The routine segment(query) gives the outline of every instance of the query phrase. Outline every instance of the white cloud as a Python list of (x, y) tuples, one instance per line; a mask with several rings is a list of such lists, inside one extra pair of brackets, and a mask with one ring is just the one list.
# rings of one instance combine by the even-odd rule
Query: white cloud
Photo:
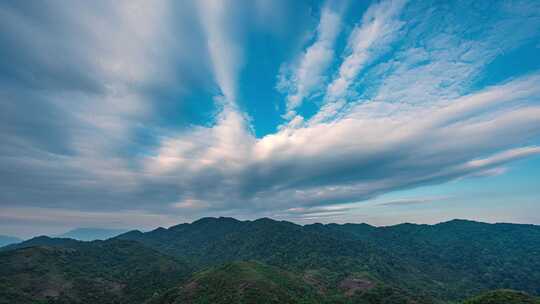
[[(537, 85), (540, 76), (536, 75), (516, 80), (441, 104), (426, 106), (422, 111), (414, 112), (405, 110), (385, 116), (377, 114), (378, 108), (373, 108), (369, 103), (356, 105), (342, 118), (329, 123), (320, 123), (298, 128), (284, 128), (277, 133), (256, 139), (242, 122), (241, 116), (232, 112), (226, 113), (215, 127), (197, 129), (165, 142), (159, 154), (149, 160), (149, 168), (174, 160), (174, 166), (167, 166), (189, 198), (206, 202), (210, 209), (244, 209), (259, 210), (296, 208), (358, 201), (394, 190), (442, 182), (494, 168), (516, 159), (540, 153), (539, 147), (512, 148), (540, 135), (540, 108), (536, 106), (518, 106), (522, 100), (533, 100), (540, 97), (540, 90)], [(505, 106), (505, 111), (493, 110), (494, 105)], [(501, 155), (488, 156), (494, 151), (503, 151)]]
[[(335, 78), (326, 88), (323, 107), (310, 119), (291, 114), (302, 101), (325, 89), (325, 74), (334, 55), (333, 44), (340, 30), (340, 13), (325, 7), (314, 41), (301, 55), (290, 80), (289, 122), (276, 132), (258, 139), (237, 104), (240, 69), (244, 58), (240, 42), (242, 22), (237, 10), (227, 1), (208, 1), (181, 3), (114, 2), (93, 6), (92, 2), (60, 3), (35, 20), (2, 11), (0, 42), (16, 41), (17, 56), (9, 57), (16, 69), (7, 69), (0, 59), (0, 68), (10, 73), (1, 84), (0, 152), (1, 204), (49, 207), (66, 209), (138, 210), (157, 215), (167, 212), (191, 218), (211, 213), (250, 216), (278, 211), (285, 217), (309, 218), (342, 216), (351, 206), (342, 206), (397, 190), (448, 181), (456, 178), (501, 173), (500, 168), (517, 159), (540, 154), (536, 141), (540, 135), (540, 74), (512, 78), (490, 87), (475, 83), (485, 66), (499, 55), (526, 42), (537, 19), (511, 16), (470, 33), (444, 12), (430, 10), (410, 28), (405, 21), (404, 1), (381, 1), (370, 7), (349, 37), (349, 45)], [(148, 96), (155, 88), (182, 88), (191, 76), (200, 73), (205, 80), (214, 78), (223, 96), (214, 125), (165, 130), (159, 129), (155, 151), (137, 142), (135, 131), (153, 129), (146, 124), (159, 108), (162, 95)], [(389, 57), (377, 62), (400, 33), (404, 38)], [(40, 210), (7, 210), (19, 220)], [(147, 221), (168, 221), (169, 217), (156, 216)], [(266, 15), (269, 3), (257, 2)], [(58, 217), (68, 218), (74, 214), (62, 211)], [(432, 21), (441, 17), (437, 13), (448, 16), (439, 23)], [(17, 33), (18, 39), (4, 39), (12, 33)], [(43, 213), (45, 218), (58, 219), (50, 213)], [(87, 221), (95, 221), (103, 214), (96, 214)], [(102, 216), (112, 222), (117, 216)], [(183, 102), (176, 95), (172, 103)]]
[(431, 197), (415, 197), (403, 198), (377, 203), (377, 205), (384, 206), (403, 206), (418, 205), (429, 204), (448, 200), (452, 197), (444, 196), (435, 196)]
[(343, 61), (339, 69), (337, 77), (329, 84), (325, 98), (330, 102), (333, 102), (343, 98), (352, 81), (356, 78), (366, 64), (376, 56), (387, 45), (393, 40), (403, 24), (399, 19), (399, 15), (406, 1), (396, 0), (386, 0), (369, 7), (363, 16), (361, 24), (355, 27), (350, 35), (348, 43), (348, 54)]
[(204, 28), (207, 39), (207, 45), (214, 70), (214, 74), (221, 91), (227, 102), (232, 103), (236, 103), (236, 90), (238, 73), (242, 62), (242, 56), (240, 47), (235, 43), (235, 29), (234, 24), (231, 19), (230, 8), (234, 5), (230, 2), (225, 0), (214, 1), (210, 0), (202, 0), (197, 2), (199, 8), (200, 20)]
[[(31, 205), (81, 206), (86, 199), (99, 193), (100, 199), (94, 199), (96, 205), (120, 206), (120, 197), (134, 192), (141, 179), (132, 160), (125, 156), (126, 147), (133, 145), (135, 130), (151, 119), (160, 101), (151, 100), (149, 92), (169, 86), (178, 91), (185, 85), (183, 75), (178, 76), (179, 70), (191, 64), (189, 77), (195, 77), (205, 66), (204, 59), (191, 60), (200, 54), (201, 41), (193, 38), (193, 32), (199, 30), (190, 22), (194, 11), (187, 2), (183, 8), (172, 13), (180, 4), (164, 0), (150, 4), (145, 1), (88, 2), (80, 1), (74, 2), (30, 3), (2, 10), (0, 42), (6, 50), (13, 49), (8, 66), (2, 60), (0, 70), (9, 72), (15, 83), (8, 82), (9, 77), (1, 80), (0, 112), (6, 113), (6, 119), (2, 118), (0, 137), (4, 145), (0, 158), (5, 174), (24, 177), (25, 182), (4, 184), (2, 204), (13, 204), (12, 200), (27, 201)], [(16, 187), (32, 188), (22, 196)], [(66, 196), (53, 199), (42, 199), (47, 192), (53, 196)], [(4, 45), (9, 37), (12, 43)]]
[[(321, 88), (324, 83), (326, 78), (325, 73), (333, 60), (334, 52), (334, 45), (341, 28), (341, 8), (336, 9), (329, 5), (322, 8), (319, 24), (317, 28), (315, 41), (301, 54), (299, 61), (298, 66), (294, 68), (288, 78), (281, 81), (279, 86), (288, 90), (287, 101), (287, 112), (285, 117), (291, 118), (295, 115), (294, 110), (302, 104), (303, 99), (308, 97), (317, 90)], [(281, 74), (282, 79), (287, 77)]]

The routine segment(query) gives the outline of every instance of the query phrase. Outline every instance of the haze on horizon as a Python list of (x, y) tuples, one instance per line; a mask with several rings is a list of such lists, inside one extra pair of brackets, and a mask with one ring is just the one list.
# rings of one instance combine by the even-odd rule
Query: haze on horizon
[(389, 225), (403, 222), (434, 223), (456, 218), (493, 222), (540, 223), (540, 1), (416, 1), (394, 0), (370, 1), (288, 1), (284, 0), (224, 1), (21, 1), (9, 0), (0, 2), (0, 234), (27, 237), (39, 234), (59, 234), (76, 227), (90, 227), (145, 230), (190, 221), (207, 216), (227, 216), (243, 219), (267, 217), (300, 223), (365, 222), (374, 225)]

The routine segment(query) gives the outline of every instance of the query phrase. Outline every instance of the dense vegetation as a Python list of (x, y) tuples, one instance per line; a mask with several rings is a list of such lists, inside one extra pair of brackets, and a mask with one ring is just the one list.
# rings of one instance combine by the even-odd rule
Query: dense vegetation
[(278, 268), (260, 263), (261, 262), (233, 262), (195, 274), (191, 280), (160, 295), (155, 295), (148, 304), (195, 304), (212, 303), (216, 304), (237, 303), (258, 303), (262, 304), (279, 303), (363, 303), (367, 304), (386, 303), (401, 303), (406, 304), (425, 303), (398, 289), (387, 287), (362, 276), (345, 278), (338, 286), (330, 286), (322, 276), (318, 277), (312, 273), (302, 275), (282, 270)]
[(522, 290), (540, 295), (540, 227), (531, 225), (489, 224), (459, 220), (433, 225), (420, 225), (406, 224), (378, 228), (364, 224), (328, 225), (317, 224), (304, 226), (264, 219), (253, 221), (239, 221), (229, 218), (205, 218), (190, 224), (183, 224), (166, 229), (161, 228), (147, 233), (133, 232), (122, 235), (117, 238), (136, 240), (165, 253), (183, 257), (202, 267), (235, 260), (257, 260), (293, 271), (304, 271), (312, 269), (327, 269), (336, 277), (343, 277), (352, 272), (367, 272), (379, 280), (411, 291), (417, 294), (448, 300), (459, 300), (489, 290), (502, 288)]
[(478, 296), (464, 302), (464, 304), (540, 304), (540, 299), (531, 296), (525, 293), (511, 290), (498, 290), (494, 291), (490, 291)]
[(230, 303), (313, 303), (319, 300), (319, 297), (313, 288), (298, 276), (257, 262), (233, 262), (195, 274), (192, 280), (176, 288), (170, 290), (163, 295), (154, 298), (149, 302), (154, 304), (207, 303), (223, 304)]
[(0, 303), (33, 303), (31, 299), (47, 300), (51, 303), (149, 303), (153, 304), (178, 303), (402, 303), (456, 303), (480, 293), (496, 289), (516, 289), (535, 295), (540, 294), (540, 227), (531, 225), (489, 224), (467, 221), (453, 221), (436, 225), (420, 225), (406, 224), (378, 228), (364, 224), (326, 225), (317, 224), (302, 226), (288, 222), (263, 219), (252, 221), (240, 221), (230, 218), (204, 218), (193, 223), (174, 226), (168, 229), (160, 228), (146, 233), (132, 231), (107, 241), (81, 242), (72, 240), (42, 237), (6, 247), (0, 253)]
[(352, 224), (342, 225), (309, 225), (307, 229), (343, 234), (355, 239), (365, 241), (391, 252), (435, 281), (445, 285), (441, 291), (443, 298), (457, 299), (491, 289), (510, 289), (523, 290), (533, 294), (540, 294), (540, 233), (540, 227), (532, 225), (500, 224), (490, 224), (460, 220), (456, 220), (435, 225), (421, 225), (405, 224), (378, 228)]
[[(140, 303), (142, 299), (148, 298), (158, 291), (172, 287), (190, 274), (191, 270), (186, 264), (147, 248), (135, 242), (114, 240), (105, 242), (78, 242), (68, 241), (62, 245), (48, 238), (55, 246), (34, 246), (0, 252), (0, 304), (51, 303)], [(47, 238), (40, 238), (45, 243)]]

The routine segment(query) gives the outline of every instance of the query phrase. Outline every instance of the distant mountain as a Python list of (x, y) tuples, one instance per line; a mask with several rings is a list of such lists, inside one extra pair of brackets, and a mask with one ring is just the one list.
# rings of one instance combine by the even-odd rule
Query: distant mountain
[[(457, 303), (480, 293), (498, 289), (516, 289), (538, 297), (540, 292), (540, 226), (508, 224), (489, 224), (470, 221), (456, 220), (435, 225), (402, 224), (388, 227), (375, 227), (364, 224), (317, 224), (301, 226), (293, 223), (265, 218), (253, 221), (241, 221), (231, 218), (204, 218), (189, 224), (182, 224), (168, 228), (160, 228), (145, 233), (134, 230), (105, 241), (83, 242), (65, 238), (40, 237), (2, 248), (0, 255), (19, 253), (10, 259), (0, 258), (19, 270), (0, 274), (0, 290), (0, 303), (15, 303), (1, 300), (11, 293), (28, 295), (35, 287), (26, 283), (9, 283), (20, 279), (41, 282), (53, 280), (45, 275), (61, 273), (67, 286), (78, 286), (73, 282), (88, 281), (92, 287), (104, 280), (118, 283), (126, 290), (139, 287), (144, 293), (117, 294), (114, 298), (110, 293), (91, 303), (111, 303), (102, 301), (103, 297), (119, 301), (125, 297), (136, 303), (218, 303), (215, 299), (222, 297), (243, 303), (261, 303), (262, 298), (291, 303), (349, 303), (388, 304)], [(85, 290), (70, 290), (62, 293), (53, 293), (55, 302), (44, 303), (73, 303), (74, 295)], [(49, 256), (49, 260), (38, 267), (24, 268), (45, 250), (60, 250)], [(163, 267), (150, 263), (157, 258), (179, 266), (174, 275), (163, 272)], [(125, 242), (130, 245), (124, 249), (117, 248)], [(142, 282), (156, 282), (144, 287)]]
[(21, 242), (22, 240), (18, 238), (9, 236), (1, 235), (0, 236), (0, 247), (1, 247), (12, 244)]
[(75, 247), (79, 246), (84, 243), (84, 242), (68, 238), (53, 238), (46, 236), (38, 236), (22, 242), (18, 243), (11, 244), (4, 247), (0, 248), (0, 251), (5, 251), (22, 248), (26, 248), (39, 246), (60, 247)]
[(57, 236), (63, 238), (70, 238), (83, 241), (105, 240), (118, 235), (126, 232), (128, 230), (116, 229), (94, 228), (77, 228)]

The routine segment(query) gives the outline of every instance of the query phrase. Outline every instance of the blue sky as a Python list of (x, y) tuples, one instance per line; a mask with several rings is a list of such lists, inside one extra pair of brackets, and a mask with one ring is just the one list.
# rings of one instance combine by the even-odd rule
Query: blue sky
[(249, 220), (264, 216), (299, 222), (366, 222), (380, 226), (404, 222), (434, 223), (455, 218), (540, 224), (540, 3), (536, 1), (268, 1), (56, 1), (2, 1), (0, 9), (0, 233), (25, 237), (45, 233), (58, 233), (75, 227), (148, 228), (177, 224), (204, 216), (231, 216)]

